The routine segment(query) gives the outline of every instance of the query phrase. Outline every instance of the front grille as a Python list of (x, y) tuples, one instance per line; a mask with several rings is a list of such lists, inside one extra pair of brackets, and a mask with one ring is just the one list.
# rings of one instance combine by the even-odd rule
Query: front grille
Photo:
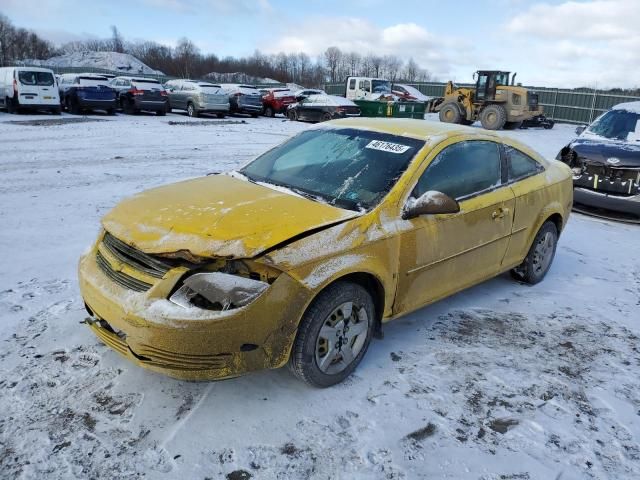
[(96, 263), (106, 276), (119, 285), (134, 291), (142, 292), (150, 289), (152, 285), (137, 279), (119, 271), (114, 270), (108, 262), (99, 251), (96, 254)]
[(221, 369), (229, 366), (232, 356), (231, 354), (204, 355), (177, 353), (168, 351), (147, 345), (140, 345), (135, 347), (135, 352), (131, 351), (141, 360), (166, 368), (182, 370), (200, 370)]
[(108, 249), (110, 253), (120, 261), (146, 274), (156, 278), (163, 278), (166, 273), (171, 269), (170, 265), (160, 260), (142, 252), (117, 239), (113, 235), (106, 233), (103, 240), (103, 245)]
[(583, 173), (574, 177), (574, 185), (589, 189), (621, 196), (634, 196), (640, 194), (640, 169), (618, 168), (607, 166), (603, 164), (586, 164)]

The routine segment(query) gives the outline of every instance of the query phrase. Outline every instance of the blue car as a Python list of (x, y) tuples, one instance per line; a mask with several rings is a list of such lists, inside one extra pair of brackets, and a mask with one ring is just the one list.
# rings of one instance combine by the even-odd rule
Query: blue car
[(106, 111), (110, 115), (114, 115), (116, 111), (117, 101), (116, 91), (109, 86), (109, 78), (94, 74), (62, 74), (59, 79), (60, 100), (63, 107), (69, 112), (73, 114), (80, 114), (85, 111), (102, 110)]

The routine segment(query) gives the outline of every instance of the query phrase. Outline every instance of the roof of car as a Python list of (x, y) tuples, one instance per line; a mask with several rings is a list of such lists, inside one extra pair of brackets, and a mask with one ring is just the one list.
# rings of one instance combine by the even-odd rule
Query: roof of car
[(634, 113), (640, 113), (640, 101), (632, 101), (634, 102), (629, 102), (618, 104), (613, 107), (612, 106), (612, 110), (623, 110)]
[(436, 137), (443, 137), (443, 139), (460, 135), (500, 141), (509, 144), (530, 155), (535, 154), (537, 158), (547, 161), (540, 154), (526, 145), (510, 137), (500, 135), (499, 133), (478, 128), (434, 121), (416, 119), (351, 117), (328, 122), (321, 125), (334, 126), (341, 126), (371, 130), (394, 135), (410, 137), (423, 140)]

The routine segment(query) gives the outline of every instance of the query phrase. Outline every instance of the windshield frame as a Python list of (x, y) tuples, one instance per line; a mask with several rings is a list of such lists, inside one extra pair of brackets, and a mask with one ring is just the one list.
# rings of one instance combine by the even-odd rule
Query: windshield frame
[[(255, 158), (236, 171), (249, 181), (256, 183), (268, 184), (289, 189), (293, 192), (315, 201), (321, 201), (340, 208), (357, 211), (370, 211), (380, 205), (398, 183), (403, 176), (419, 156), (427, 144), (427, 140), (418, 138), (398, 135), (365, 128), (334, 126), (326, 126), (303, 131)], [(387, 183), (371, 201), (354, 200), (321, 192), (275, 180), (268, 177), (261, 176), (246, 170), (253, 164), (274, 151), (301, 136), (310, 132), (327, 132), (333, 131), (343, 135), (363, 134), (374, 137), (370, 141), (378, 140), (385, 142), (406, 144), (415, 149), (412, 155), (406, 159), (404, 165), (398, 169), (393, 178), (389, 178)], [(349, 181), (347, 177), (343, 182)], [(278, 159), (273, 159), (274, 164)]]

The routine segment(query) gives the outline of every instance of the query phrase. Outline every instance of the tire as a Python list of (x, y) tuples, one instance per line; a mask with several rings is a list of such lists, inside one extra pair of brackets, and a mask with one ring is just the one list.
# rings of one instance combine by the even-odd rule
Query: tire
[(192, 102), (189, 102), (187, 105), (187, 115), (190, 117), (194, 118), (199, 116), (198, 112)]
[(491, 104), (484, 108), (480, 114), (480, 120), (483, 128), (487, 130), (499, 130), (503, 128), (506, 122), (507, 115), (505, 110), (503, 106), (495, 104)]
[(108, 109), (107, 110), (107, 115), (112, 116), (116, 114), (116, 112), (115, 108), (110, 108)]
[(545, 123), (543, 127), (545, 129), (552, 129), (554, 127), (555, 123), (554, 121), (548, 121), (548, 123)]
[(517, 267), (511, 270), (511, 276), (515, 279), (519, 281), (534, 285), (542, 281), (549, 269), (555, 255), (558, 237), (558, 231), (556, 225), (551, 221), (546, 221), (541, 227), (537, 234), (527, 255), (522, 263)]
[(226, 113), (218, 113), (216, 114), (217, 118), (222, 119), (224, 119), (226, 115), (224, 114)]
[(439, 112), (439, 118), (441, 122), (456, 124), (460, 124), (462, 120), (462, 115), (459, 108), (457, 104), (450, 102), (443, 105)]
[(332, 115), (328, 112), (326, 112), (322, 114), (321, 119), (320, 121), (323, 122), (332, 120)]
[(16, 105), (16, 102), (14, 98), (7, 97), (6, 99), (7, 111), (9, 114), (17, 114), (18, 109)]
[(252, 113), (250, 114), (252, 118), (256, 118), (260, 115), (257, 113)]
[(166, 108), (164, 108), (162, 109), (157, 111), (156, 114), (158, 116), (166, 116), (167, 112)]
[(61, 106), (58, 106), (51, 109), (51, 113), (54, 115), (61, 115), (62, 111), (62, 110)]
[(521, 128), (523, 122), (521, 121), (517, 121), (519, 122), (505, 122), (504, 126), (502, 127), (506, 130), (513, 130), (520, 129), (520, 126)]
[(273, 109), (270, 107), (265, 107), (263, 114), (264, 116), (271, 117), (275, 117), (275, 113)]
[[(289, 362), (289, 367), (293, 374), (306, 383), (316, 387), (324, 388), (341, 382), (353, 372), (364, 356), (370, 343), (375, 321), (375, 308), (370, 294), (360, 285), (344, 281), (338, 281), (325, 289), (315, 298), (303, 316), (293, 345)], [(350, 352), (346, 357), (344, 352)]]
[(287, 118), (291, 121), (296, 121), (298, 120), (297, 115), (297, 111), (296, 113), (295, 109), (291, 109), (287, 111)]
[(132, 102), (125, 98), (123, 98), (121, 102), (122, 104), (123, 112), (130, 115), (135, 114), (137, 113), (135, 108)]

